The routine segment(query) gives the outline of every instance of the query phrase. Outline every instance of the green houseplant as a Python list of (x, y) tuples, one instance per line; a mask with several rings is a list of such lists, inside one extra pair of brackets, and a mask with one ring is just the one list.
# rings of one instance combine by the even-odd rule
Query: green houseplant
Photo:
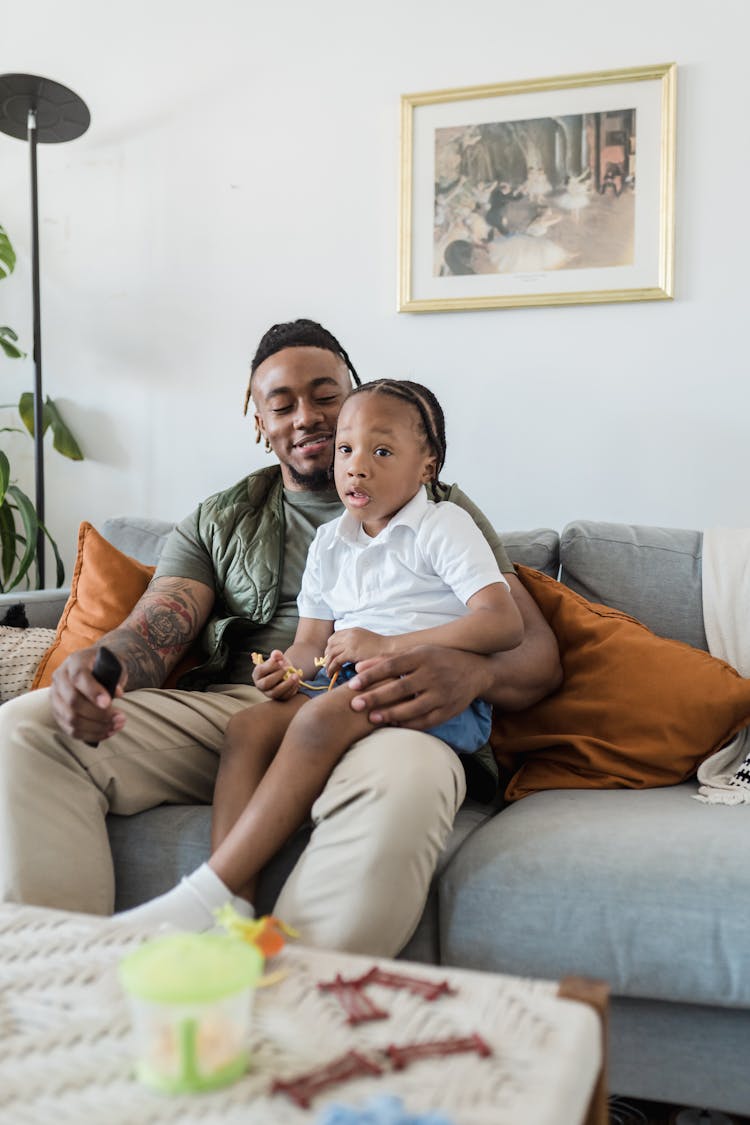
[[(64, 567), (56, 544), (46, 527), (39, 520), (34, 503), (15, 481), (8, 454), (0, 448), (0, 594), (11, 590), (23, 582), (30, 586), (29, 571), (37, 560), (38, 534), (41, 530), (51, 546), (56, 561), (56, 585), (61, 586), (64, 580)], [(43, 408), (43, 433), (52, 429), (54, 449), (72, 460), (82, 460), (83, 456), (75, 438), (64, 422), (54, 401), (46, 396)], [(32, 392), (23, 392), (17, 404), (3, 404), (3, 409), (17, 409), (23, 428), (14, 425), (0, 427), (0, 433), (20, 432), (34, 437), (34, 405)], [(0, 225), (0, 280), (7, 278), (15, 268), (16, 256), (6, 231)], [(8, 359), (24, 358), (25, 353), (18, 347), (18, 335), (9, 326), (0, 326), (0, 347)]]

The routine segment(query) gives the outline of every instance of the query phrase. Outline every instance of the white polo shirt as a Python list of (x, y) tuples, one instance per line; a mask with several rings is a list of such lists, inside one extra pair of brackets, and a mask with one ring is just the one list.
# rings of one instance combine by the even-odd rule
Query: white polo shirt
[(449, 501), (437, 503), (429, 500), (423, 487), (393, 518), (377, 538), (368, 537), (359, 522), (348, 512), (320, 527), (310, 547), (297, 602), (300, 617), (334, 621), (336, 629), (362, 627), (384, 635), (395, 635), (445, 624), (465, 614), (467, 600), (485, 586), (499, 582), (508, 585), (485, 538), (467, 512)]

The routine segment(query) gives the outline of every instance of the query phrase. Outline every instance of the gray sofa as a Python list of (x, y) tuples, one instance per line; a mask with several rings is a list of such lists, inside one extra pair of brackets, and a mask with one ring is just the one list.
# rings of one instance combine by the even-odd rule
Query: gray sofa
[[(611, 984), (610, 1089), (619, 1094), (750, 1114), (750, 930), (744, 912), (750, 899), (750, 807), (707, 806), (691, 799), (697, 784), (691, 782), (663, 789), (543, 791), (502, 809), (467, 801), (460, 811), (419, 926), (403, 957), (544, 978), (580, 974), (605, 979)], [(591, 600), (623, 610), (659, 633), (706, 649), (701, 602), (701, 536), (699, 532), (576, 521), (559, 534), (546, 529), (503, 536), (513, 560), (545, 571)], [(166, 890), (208, 855), (210, 810), (206, 807), (162, 807), (128, 818), (110, 816), (110, 834), (116, 866), (119, 910)], [(116, 546), (146, 563), (155, 561), (169, 526), (154, 521), (110, 520), (101, 530)], [(257, 903), (262, 913), (271, 909), (277, 892), (308, 836), (301, 831), (265, 871)], [(49, 623), (59, 612), (61, 598), (43, 594), (29, 600), (28, 611), (33, 624)]]

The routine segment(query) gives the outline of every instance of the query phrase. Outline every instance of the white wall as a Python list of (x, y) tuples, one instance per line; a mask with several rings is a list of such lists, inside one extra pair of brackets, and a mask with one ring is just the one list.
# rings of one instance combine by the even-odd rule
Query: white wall
[[(450, 451), (444, 479), (458, 479), (500, 528), (560, 526), (576, 517), (693, 527), (748, 524), (747, 193), (750, 176), (745, 72), (750, 10), (747, 0), (569, 1), (387, 0), (368, 6), (352, 0), (135, 0), (115, 4), (92, 0), (38, 0), (22, 12), (15, 1), (0, 0), (0, 72), (35, 72), (71, 86), (86, 100), (93, 116), (88, 134), (72, 143), (39, 147), (45, 390), (59, 400), (87, 455), (79, 466), (47, 453), (48, 518), (70, 564), (79, 520), (134, 513), (178, 519), (203, 497), (265, 461), (241, 412), (249, 359), (260, 335), (273, 321), (303, 315), (320, 319), (339, 336), (365, 379), (391, 374), (432, 384), (446, 408)], [(679, 63), (676, 301), (415, 315), (396, 313), (399, 99), (401, 93), (672, 61)], [(0, 134), (0, 217), (20, 252), (16, 275), (0, 285), (0, 323), (11, 323), (31, 345), (27, 145)], [(29, 361), (0, 364), (4, 403), (32, 385)]]

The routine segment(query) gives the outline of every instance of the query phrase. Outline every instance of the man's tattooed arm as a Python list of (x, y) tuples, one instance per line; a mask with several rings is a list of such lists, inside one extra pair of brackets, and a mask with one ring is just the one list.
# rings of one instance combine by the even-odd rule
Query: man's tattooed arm
[(208, 618), (214, 603), (214, 590), (199, 582), (183, 578), (154, 578), (124, 623), (101, 640), (120, 660), (127, 673), (126, 690), (160, 686), (197, 636)]

